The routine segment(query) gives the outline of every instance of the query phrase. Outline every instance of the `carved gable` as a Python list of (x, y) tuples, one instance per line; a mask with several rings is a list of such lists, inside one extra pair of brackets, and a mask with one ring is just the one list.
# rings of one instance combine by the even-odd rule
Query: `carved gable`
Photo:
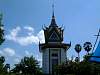
[(55, 31), (53, 31), (49, 38), (50, 41), (59, 41), (60, 39), (58, 35)]

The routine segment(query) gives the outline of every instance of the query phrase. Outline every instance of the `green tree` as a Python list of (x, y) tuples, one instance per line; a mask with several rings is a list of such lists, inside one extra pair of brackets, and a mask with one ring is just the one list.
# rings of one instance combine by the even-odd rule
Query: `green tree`
[(42, 73), (40, 69), (38, 64), (39, 64), (37, 60), (32, 56), (30, 57), (25, 57), (22, 59), (20, 60), (22, 61), (17, 64), (15, 64), (15, 66), (12, 70), (12, 72), (17, 74), (20, 75), (40, 75)]
[(6, 75), (7, 71), (8, 70), (4, 70), (7, 69), (5, 67), (5, 63), (4, 65), (5, 60), (4, 56), (0, 56), (0, 75)]
[(60, 75), (100, 75), (100, 64), (92, 62), (86, 61), (77, 62), (73, 61), (68, 61), (64, 64), (62, 64), (56, 67), (56, 72)]
[[(0, 45), (4, 42), (5, 38), (4, 40), (4, 31), (2, 21), (2, 14), (0, 14)], [(2, 56), (0, 56), (0, 75), (3, 75), (4, 73), (4, 66), (5, 58)]]
[(79, 54), (82, 49), (81, 45), (80, 44), (76, 44), (75, 46), (75, 50), (78, 54), (78, 63), (80, 60), (80, 55)]
[(0, 56), (0, 75), (9, 75), (10, 69), (10, 64), (5, 64), (5, 57), (4, 56)]
[(84, 46), (85, 52), (86, 50), (88, 55), (90, 53), (88, 52), (92, 49), (92, 45), (91, 42), (85, 42), (83, 48)]
[(5, 59), (2, 55), (0, 58), (0, 73), (3, 72), (4, 65)]
[(0, 45), (4, 42), (5, 38), (4, 40), (4, 31), (2, 21), (2, 14), (0, 14)]

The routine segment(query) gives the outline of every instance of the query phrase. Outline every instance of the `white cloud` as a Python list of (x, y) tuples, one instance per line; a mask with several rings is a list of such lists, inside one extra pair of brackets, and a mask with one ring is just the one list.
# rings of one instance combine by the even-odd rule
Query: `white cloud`
[(37, 36), (31, 35), (32, 36), (20, 37), (19, 36), (18, 42), (20, 45), (24, 45), (24, 46), (34, 43), (34, 44), (38, 44), (39, 39), (38, 38)]
[(43, 43), (45, 42), (44, 37), (44, 31), (42, 29), (37, 35), (37, 36), (42, 44)]
[(9, 35), (4, 36), (9, 40), (17, 41), (16, 40), (16, 36), (17, 38), (18, 33), (21, 29), (19, 26), (17, 27), (16, 28), (11, 30)]
[(14, 61), (15, 63), (19, 63), (20, 62), (20, 58), (15, 58)]
[(26, 49), (25, 53), (26, 55), (30, 55), (30, 54)]
[(4, 51), (5, 54), (6, 52), (7, 56), (14, 56), (15, 54), (15, 53), (14, 49), (9, 48), (5, 48)]
[(38, 55), (36, 55), (36, 59), (41, 62), (42, 60), (42, 58)]
[(30, 52), (26, 50), (25, 53), (26, 56), (31, 56), (34, 55)]
[(0, 50), (0, 55), (4, 55), (3, 51)]
[(15, 50), (10, 48), (4, 48), (1, 52), (0, 50), (0, 54), (4, 56), (14, 56), (15, 54)]
[(29, 26), (25, 26), (24, 29), (29, 31), (28, 34), (28, 35), (32, 35), (34, 32), (34, 28), (33, 28)]
[(39, 62), (39, 64), (42, 68), (42, 57), (38, 55), (36, 55), (35, 57)]
[(17, 54), (16, 54), (13, 59), (13, 60), (15, 63), (19, 63), (21, 60), (22, 56), (21, 56)]
[[(6, 35), (6, 39), (9, 40), (13, 41), (23, 46), (26, 46), (32, 44), (38, 44), (40, 40), (41, 43), (44, 43), (44, 31), (43, 30), (39, 31), (40, 32), (36, 35), (33, 35), (32, 32), (25, 32), (29, 34), (30, 35), (25, 36), (18, 36), (19, 31), (23, 30), (20, 28), (22, 27), (16, 27), (15, 29), (11, 29), (13, 30), (9, 33), (11, 34)], [(30, 27), (24, 27), (24, 29), (27, 29), (31, 31), (34, 31), (34, 28)]]
[(34, 32), (34, 28), (33, 28), (29, 26), (26, 26), (23, 28), (32, 32)]

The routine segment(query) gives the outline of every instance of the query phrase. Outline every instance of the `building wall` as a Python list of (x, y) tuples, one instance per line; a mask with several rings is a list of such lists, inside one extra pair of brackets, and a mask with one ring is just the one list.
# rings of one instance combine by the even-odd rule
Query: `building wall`
[[(50, 48), (50, 73), (52, 73), (52, 59), (58, 59), (58, 65), (60, 63), (59, 58), (60, 57), (59, 52), (60, 49), (58, 48)], [(52, 54), (54, 54), (57, 53), (58, 55), (58, 57), (52, 57)]]
[[(51, 74), (52, 72), (52, 59), (58, 59), (58, 64), (60, 64), (66, 61), (66, 50), (65, 50), (62, 48), (48, 48), (44, 50), (43, 49), (43, 53), (42, 56), (43, 54), (42, 58), (43, 62), (42, 61), (43, 67), (43, 73), (47, 73), (48, 75), (49, 72), (49, 70)], [(51, 55), (54, 54), (58, 54), (58, 57), (55, 57)], [(50, 70), (49, 69), (49, 65), (50, 66)], [(49, 50), (50, 50), (50, 51), (49, 52)], [(49, 55), (49, 53), (50, 53), (50, 54)], [(50, 57), (49, 58), (49, 56), (50, 56)], [(50, 58), (50, 61), (49, 60)], [(49, 64), (50, 62), (50, 65)]]
[(42, 70), (43, 68), (43, 73), (44, 73), (48, 74), (49, 72), (49, 49), (45, 49), (44, 51), (43, 49), (42, 59), (43, 63), (42, 61), (42, 68), (43, 66)]
[(62, 48), (61, 51), (61, 63), (67, 62), (66, 61), (66, 57), (67, 59), (66, 54), (66, 50)]

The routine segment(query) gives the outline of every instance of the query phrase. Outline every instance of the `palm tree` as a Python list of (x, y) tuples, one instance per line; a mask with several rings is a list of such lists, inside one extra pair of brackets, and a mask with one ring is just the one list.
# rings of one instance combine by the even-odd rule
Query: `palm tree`
[(92, 44), (89, 42), (85, 42), (83, 48), (84, 46), (85, 52), (86, 50), (88, 55), (89, 53), (89, 52), (92, 48)]
[(75, 50), (78, 54), (78, 58), (80, 62), (80, 55), (79, 54), (82, 49), (81, 45), (80, 44), (76, 44), (75, 46)]

